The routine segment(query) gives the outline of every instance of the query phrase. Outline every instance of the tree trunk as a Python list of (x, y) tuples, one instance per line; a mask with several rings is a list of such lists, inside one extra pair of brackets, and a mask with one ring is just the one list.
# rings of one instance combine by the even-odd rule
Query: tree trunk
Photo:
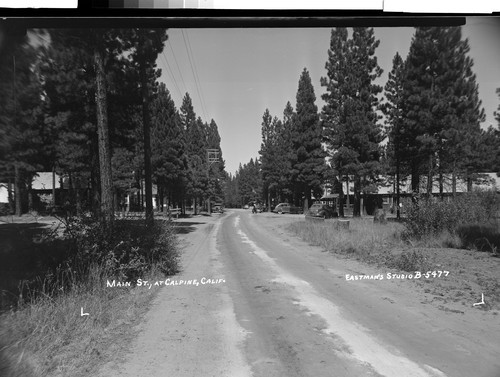
[(77, 216), (81, 215), (81, 202), (80, 187), (78, 187), (75, 189), (76, 193), (76, 212)]
[(456, 166), (454, 162), (453, 166), (452, 177), (452, 194), (455, 199), (456, 196)]
[(14, 184), (15, 204), (15, 212), (16, 216), (20, 216), (22, 215), (21, 202), (22, 204), (21, 197), (21, 183), (20, 170), (16, 163), (14, 166), (15, 172)]
[(158, 211), (163, 212), (164, 196), (164, 191), (163, 187), (158, 185), (157, 193), (158, 197)]
[(96, 73), (96, 95), (97, 117), (98, 141), (101, 191), (101, 201), (100, 205), (101, 215), (106, 224), (111, 225), (114, 217), (113, 199), (112, 190), (112, 174), (108, 124), (107, 111), (107, 106), (106, 79), (104, 69), (103, 58), (99, 43), (102, 36), (100, 33), (95, 31), (96, 35), (96, 42), (94, 46), (94, 61)]
[(443, 178), (443, 174), (441, 171), (439, 174), (439, 184), (440, 198), (442, 202), (444, 199), (444, 195)]
[(268, 205), (268, 210), (270, 210), (271, 206), (271, 197), (269, 189), (268, 191), (268, 195), (267, 197), (268, 201), (267, 199), (268, 204), (267, 207)]
[(144, 145), (145, 192), (146, 208), (146, 224), (149, 226), (153, 224), (153, 212), (152, 189), (152, 179), (151, 156), (150, 127), (149, 112), (148, 110), (149, 98), (148, 86), (146, 74), (146, 64), (143, 59), (140, 63), (141, 89), (142, 97), (142, 113), (143, 123)]
[(340, 187), (339, 194), (339, 209), (338, 214), (339, 212), (339, 217), (343, 218), (345, 217), (344, 210), (344, 195), (342, 181), (342, 175), (340, 174), (338, 178), (339, 180)]
[(472, 192), (472, 179), (470, 175), (468, 173), (467, 178), (467, 192)]
[(93, 138), (92, 142), (91, 167), (91, 186), (90, 199), (93, 215), (99, 217), (100, 215), (101, 191), (100, 184), (99, 158), (98, 145), (98, 138)]
[(432, 196), (432, 191), (433, 181), (432, 172), (433, 166), (432, 155), (429, 155), (428, 167), (428, 171), (427, 190), (427, 194), (430, 199)]
[(56, 189), (55, 191), (56, 179), (55, 167), (54, 165), (52, 172), (52, 206), (55, 207), (56, 203)]
[(361, 178), (357, 175), (355, 176), (354, 189), (354, 200), (353, 217), (360, 217), (361, 215)]
[(119, 204), (118, 192), (115, 190), (113, 190), (113, 201), (115, 210), (121, 212), (122, 209), (120, 205)]
[(72, 206), (75, 200), (74, 199), (74, 195), (75, 197), (74, 191), (73, 176), (71, 172), (69, 172), (68, 175), (68, 185), (69, 203), (70, 205), (68, 209), (71, 213), (71, 215), (73, 215), (72, 210), (73, 206)]
[(396, 211), (397, 219), (400, 219), (400, 163), (399, 156), (396, 161)]
[(349, 177), (350, 176), (346, 175), (346, 189), (347, 193), (346, 202), (347, 208), (349, 211), (350, 207), (350, 198), (349, 181)]
[(311, 188), (306, 183), (305, 188), (305, 202), (303, 203), (304, 207), (303, 206), (304, 214), (309, 208), (310, 204), (312, 201)]
[(9, 176), (7, 189), (8, 193), (8, 200), (10, 212), (9, 214), (11, 214), (15, 212), (15, 205), (13, 196), (12, 191), (12, 180)]
[(412, 161), (411, 183), (412, 188), (412, 192), (417, 193), (421, 192), (420, 191), (420, 177), (418, 169), (418, 165), (416, 161)]
[(28, 211), (32, 211), (34, 210), (33, 205), (33, 200), (32, 183), (32, 179), (31, 174), (30, 174), (27, 181), (28, 199)]

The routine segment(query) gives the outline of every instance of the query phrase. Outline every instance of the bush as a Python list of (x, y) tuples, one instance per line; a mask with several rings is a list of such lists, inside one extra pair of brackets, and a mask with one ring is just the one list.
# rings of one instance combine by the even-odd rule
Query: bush
[(172, 228), (166, 221), (155, 221), (151, 227), (147, 227), (144, 221), (115, 220), (113, 227), (108, 227), (91, 217), (81, 217), (68, 222), (64, 235), (73, 243), (75, 251), (72, 261), (74, 265), (87, 267), (93, 262), (104, 266), (106, 270), (112, 271), (116, 279), (133, 280), (149, 271), (153, 266), (166, 275), (170, 275), (178, 271), (178, 256), (176, 246), (176, 237)]
[(462, 247), (474, 249), (482, 251), (489, 251), (499, 256), (500, 256), (500, 233), (498, 232), (496, 227), (492, 226), (476, 224), (470, 225), (463, 225), (458, 228), (457, 231), (462, 243)]
[(113, 227), (107, 227), (101, 222), (89, 216), (65, 219), (65, 228), (63, 233), (54, 231), (48, 234), (35, 245), (39, 255), (49, 255), (51, 260), (46, 263), (45, 272), (21, 281), (19, 288), (23, 300), (32, 301), (40, 295), (54, 297), (63, 292), (72, 290), (86, 281), (96, 267), (103, 276), (121, 281), (134, 281), (138, 278), (143, 277), (153, 270), (166, 275), (171, 275), (179, 271), (178, 254), (176, 236), (172, 227), (166, 221), (156, 221), (153, 226), (147, 227), (143, 221), (115, 220)]
[(12, 214), (9, 203), (0, 203), (0, 216), (12, 215), (10, 214)]
[(407, 210), (407, 215), (406, 228), (404, 234), (405, 238), (421, 238), (430, 235), (436, 235), (444, 231), (452, 233), (456, 233), (459, 227), (466, 224), (486, 224), (492, 221), (498, 207), (498, 201), (497, 194), (491, 191), (483, 192), (479, 191), (460, 195), (453, 199), (449, 200), (441, 200), (434, 198), (421, 200), (418, 204), (411, 205)]

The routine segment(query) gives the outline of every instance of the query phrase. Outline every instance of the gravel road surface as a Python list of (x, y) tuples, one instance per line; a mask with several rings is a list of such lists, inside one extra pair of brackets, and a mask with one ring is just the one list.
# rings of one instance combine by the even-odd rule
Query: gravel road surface
[(253, 376), (257, 377), (328, 376), (400, 376), (500, 377), (500, 318), (472, 308), (461, 314), (439, 310), (435, 306), (422, 304), (411, 280), (346, 280), (346, 274), (357, 275), (384, 274), (388, 272), (350, 260), (339, 258), (298, 240), (286, 232), (284, 224), (301, 219), (299, 215), (252, 214), (244, 210), (232, 210), (224, 214), (183, 220), (178, 223), (183, 251), (181, 273), (151, 288), (159, 290), (154, 305), (141, 322), (137, 339), (126, 347), (127, 351), (105, 364), (101, 370), (100, 376), (174, 376), (178, 377), (207, 376)]

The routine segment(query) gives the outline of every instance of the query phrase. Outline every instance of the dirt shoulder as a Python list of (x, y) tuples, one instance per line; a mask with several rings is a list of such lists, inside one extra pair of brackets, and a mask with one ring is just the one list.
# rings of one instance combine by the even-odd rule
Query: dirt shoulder
[[(388, 279), (387, 274), (401, 275), (401, 271), (377, 264), (374, 258), (369, 264), (363, 259), (364, 255), (357, 259), (355, 253), (341, 254), (326, 252), (325, 248), (311, 245), (290, 231), (290, 223), (304, 221), (300, 216), (282, 216), (267, 214), (253, 220), (260, 224), (265, 232), (280, 239), (287, 251), (281, 257), (284, 262), (299, 254), (303, 262), (304, 269), (299, 266), (295, 272), (297, 276), (308, 276), (308, 280), (322, 296), (336, 304), (344, 317), (366, 329), (372, 336), (390, 349), (395, 349), (426, 369), (427, 375), (470, 376), (496, 376), (500, 370), (497, 353), (500, 330), (498, 323), (498, 310), (472, 305), (481, 300), (481, 291), (472, 292), (467, 296), (455, 297), (454, 292), (459, 292), (461, 280), (470, 276), (459, 273), (462, 263), (470, 263), (472, 256), (466, 256), (466, 261), (454, 260), (458, 264), (438, 265), (453, 260), (453, 254), (446, 254), (446, 259), (435, 260), (428, 257), (429, 266), (449, 271), (448, 276), (417, 280), (405, 278)], [(362, 275), (373, 279), (359, 279)], [(455, 291), (446, 291), (449, 286)], [(448, 253), (458, 251), (446, 249)], [(304, 266), (309, 266), (309, 274)], [(327, 311), (326, 316), (333, 311)]]
[(141, 318), (140, 323), (135, 329), (137, 336), (132, 342), (126, 344), (121, 353), (109, 359), (97, 375), (105, 377), (120, 376), (246, 376), (251, 374), (237, 345), (244, 340), (245, 333), (236, 320), (226, 281), (216, 244), (216, 237), (221, 218), (219, 214), (211, 217), (201, 216), (180, 220), (175, 225), (179, 230), (182, 253), (182, 270), (179, 274), (168, 279), (157, 277), (164, 282), (162, 286), (154, 286), (150, 289), (158, 292), (150, 311)]
[[(427, 279), (424, 274), (420, 279), (408, 279), (409, 272), (389, 268), (383, 264), (388, 255), (372, 256), (367, 257), (354, 254), (338, 254), (331, 250), (329, 254), (323, 254), (343, 261), (347, 268), (353, 271), (352, 275), (361, 275), (394, 274), (401, 277), (394, 280), (399, 286), (408, 288), (421, 304), (430, 305), (448, 313), (463, 314), (467, 312), (481, 312), (496, 316), (500, 313), (500, 258), (494, 257), (491, 253), (449, 248), (413, 248), (409, 246), (396, 249), (386, 250), (393, 255), (397, 255), (403, 252), (418, 252), (424, 256), (427, 267), (423, 274), (430, 272)], [(318, 246), (307, 244), (289, 229), (291, 223), (305, 220), (302, 215), (288, 215), (262, 214), (261, 219), (268, 229), (285, 241), (298, 245), (314, 247), (319, 252), (326, 251)], [(473, 306), (473, 304), (481, 302), (483, 293), (485, 304)], [(442, 275), (438, 278), (438, 271), (443, 271)], [(436, 271), (436, 277), (431, 273)], [(446, 277), (444, 271), (448, 272)]]

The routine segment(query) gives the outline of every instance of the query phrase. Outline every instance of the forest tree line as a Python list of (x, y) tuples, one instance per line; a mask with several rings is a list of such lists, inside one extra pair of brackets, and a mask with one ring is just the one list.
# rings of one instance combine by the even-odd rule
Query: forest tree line
[(54, 29), (50, 30), (33, 30), (7, 35), (3, 43), (0, 55), (0, 180), (8, 189), (10, 211), (19, 215), (34, 208), (31, 184), (36, 172), (51, 171), (66, 179), (68, 191), (56, 197), (56, 205), (69, 205), (74, 213), (90, 210), (108, 220), (112, 220), (114, 211), (121, 209), (126, 196), (131, 195), (135, 202), (130, 203), (131, 209), (142, 210), (145, 202), (147, 216), (152, 217), (152, 182), (157, 186), (159, 203), (184, 208), (188, 205), (200, 206), (209, 196), (218, 201), (222, 200), (225, 175), (223, 158), (219, 153), (219, 163), (208, 165), (206, 149), (220, 149), (220, 135), (215, 121), (205, 122), (195, 113), (189, 92), (185, 94), (181, 107), (177, 109), (165, 84), (158, 81), (162, 71), (155, 64), (168, 38), (167, 29)]
[[(414, 195), (432, 193), (433, 182), (437, 180), (442, 195), (446, 178), (451, 176), (452, 193), (456, 193), (457, 179), (465, 179), (469, 191), (482, 172), (500, 172), (500, 129), (496, 127), (480, 128), (485, 116), (481, 103), (468, 41), (462, 38), (461, 27), (417, 27), (413, 36), (408, 54), (405, 59), (396, 52), (388, 79), (383, 87), (375, 82), (383, 73), (377, 62), (376, 51), (380, 41), (375, 39), (373, 28), (332, 28), (327, 60), (325, 65), (326, 73), (320, 83), (326, 92), (320, 96), (326, 102), (320, 112), (316, 107), (314, 90), (307, 68), (300, 75), (295, 110), (288, 101), (281, 118), (274, 116), (266, 109), (262, 119), (262, 142), (258, 157), (240, 166), (237, 172), (228, 178), (226, 200), (230, 206), (242, 206), (252, 201), (274, 205), (279, 202), (287, 202), (303, 206), (310, 205), (311, 196), (321, 197), (323, 187), (329, 187), (344, 200), (340, 182), (353, 181), (354, 201), (353, 214), (360, 216), (362, 193), (376, 192), (376, 184), (391, 181), (398, 190), (408, 176)], [(500, 123), (500, 107), (495, 119)]]

